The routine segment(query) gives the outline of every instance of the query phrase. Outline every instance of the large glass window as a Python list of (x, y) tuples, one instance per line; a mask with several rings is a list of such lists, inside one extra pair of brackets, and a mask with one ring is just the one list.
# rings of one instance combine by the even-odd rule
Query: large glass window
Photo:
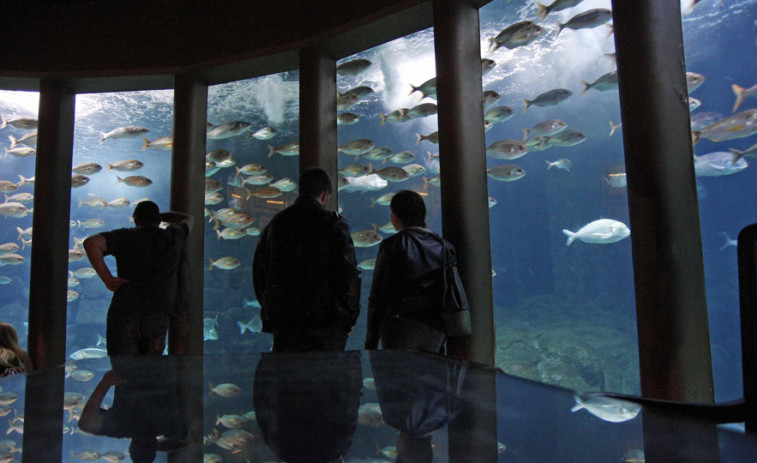
[(365, 340), (368, 299), (378, 245), (382, 239), (395, 233), (389, 217), (389, 203), (396, 192), (405, 189), (417, 191), (426, 201), (428, 228), (441, 234), (441, 216), (436, 105), (435, 65), (433, 29), (428, 29), (339, 60), (337, 68), (337, 110), (339, 154), (339, 208), (349, 221), (361, 273), (362, 284), (361, 299), (362, 314), (348, 341), (347, 349), (362, 349)]
[(691, 125), (697, 141), (694, 148), (709, 318), (716, 399), (720, 401), (742, 398), (741, 357), (736, 239), (740, 230), (757, 220), (752, 202), (743, 199), (757, 195), (752, 164), (757, 156), (753, 122), (749, 125), (743, 122), (757, 118), (757, 101), (754, 97), (757, 71), (752, 46), (733, 46), (734, 43), (754, 44), (757, 39), (754, 22), (757, 17), (757, 5), (754, 1), (740, 0), (725, 2), (696, 2), (682, 0), (683, 26), (687, 75), (690, 97)]
[(273, 215), (296, 200), (299, 168), (299, 72), (292, 71), (213, 86), (209, 88), (205, 197), (206, 225), (204, 230), (206, 259), (204, 298), (204, 336), (206, 353), (246, 352), (267, 352), (272, 346), (272, 335), (261, 332), (260, 305), (254, 295), (251, 273), (252, 259), (260, 232)]
[(496, 326), (496, 364), (510, 374), (581, 390), (639, 393), (639, 379), (631, 250), (619, 108), (609, 1), (557, 2), (543, 8), (534, 2), (509, 2), (496, 0), (480, 10), (482, 57), (493, 61), (483, 80), (490, 209), (494, 314)]

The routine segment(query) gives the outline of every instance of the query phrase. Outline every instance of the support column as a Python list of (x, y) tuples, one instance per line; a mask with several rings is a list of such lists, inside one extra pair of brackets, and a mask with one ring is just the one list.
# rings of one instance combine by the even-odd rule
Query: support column
[(714, 400), (702, 248), (691, 142), (680, 6), (679, 0), (655, 0), (619, 1), (613, 0), (613, 13), (628, 191), (636, 298), (642, 396), (653, 398), (708, 403)]
[(320, 50), (314, 47), (302, 49), (300, 55), (300, 171), (310, 167), (319, 167), (327, 171), (331, 176), (335, 184), (334, 191), (327, 206), (330, 210), (336, 210), (338, 203), (337, 193), (338, 162), (336, 108), (336, 60), (327, 56)]
[[(36, 369), (43, 369), (65, 363), (66, 341), (68, 252), (75, 95), (62, 81), (43, 80), (40, 86), (39, 123), (35, 175), (35, 204), (33, 218), (33, 244), (31, 254), (28, 348)], [(63, 369), (59, 368), (27, 377), (24, 409), (25, 427), (23, 447), (25, 456), (31, 456), (34, 461), (60, 461), (62, 453), (62, 435), (64, 382)]]
[(434, 0), (433, 5), (437, 80), (439, 137), (443, 236), (456, 246), (459, 270), (472, 308), (473, 333), (470, 337), (451, 339), (448, 344), (450, 354), (490, 365), (494, 363), (495, 344), (493, 315), (488, 197), (483, 117), (481, 57), (478, 8), (459, 0)]

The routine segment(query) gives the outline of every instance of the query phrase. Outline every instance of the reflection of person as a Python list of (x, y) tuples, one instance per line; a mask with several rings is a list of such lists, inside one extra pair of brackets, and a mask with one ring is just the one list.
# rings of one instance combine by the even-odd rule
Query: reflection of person
[[(176, 449), (176, 443), (182, 443), (188, 432), (181, 411), (177, 392), (176, 373), (176, 366), (172, 357), (112, 357), (114, 370), (107, 371), (90, 396), (82, 412), (78, 426), (84, 431), (92, 434), (118, 438), (132, 438), (129, 450), (132, 462), (154, 462), (157, 450)], [(111, 386), (115, 386), (113, 405), (109, 410), (100, 407)], [(164, 436), (159, 441), (158, 436)]]
[(278, 459), (291, 463), (317, 463), (340, 462), (351, 446), (354, 433), (357, 427), (362, 383), (361, 355), (359, 351), (319, 352), (284, 357), (274, 354), (263, 354), (255, 372), (253, 396), (256, 418), (266, 442)]
[[(368, 321), (365, 349), (376, 349), (380, 339), (384, 349), (400, 349), (440, 353), (446, 337), (440, 311), (442, 291), (442, 273), (443, 251), (442, 238), (425, 228), (426, 208), (422, 197), (414, 191), (403, 190), (394, 195), (390, 204), (390, 218), (398, 233), (382, 241), (377, 256), (369, 300)], [(448, 243), (450, 251), (448, 257), (455, 263), (454, 248)]]
[(7, 323), (0, 322), (0, 377), (13, 375), (18, 373), (32, 371), (33, 369), (33, 363), (28, 353), (19, 345), (17, 333), (13, 326)]
[[(143, 201), (137, 204), (133, 214), (136, 227), (119, 229), (91, 236), (84, 241), (84, 248), (93, 267), (108, 289), (115, 292), (108, 311), (106, 336), (109, 355), (136, 354), (150, 354), (159, 355), (163, 353), (170, 316), (176, 314), (177, 277), (181, 251), (193, 221), (190, 215), (178, 212), (168, 212), (160, 213), (157, 205), (150, 201)], [(118, 276), (113, 276), (104, 261), (104, 255), (113, 255), (116, 260)], [(164, 229), (159, 226), (161, 221), (169, 223), (168, 227)]]
[(300, 194), (293, 205), (276, 214), (261, 234), (255, 253), (253, 267), (253, 281), (256, 295), (261, 304), (262, 331), (274, 333), (273, 352), (285, 352), (324, 350), (344, 350), (348, 336), (358, 317), (360, 308), (360, 281), (354, 247), (347, 220), (336, 212), (328, 211), (324, 207), (332, 191), (332, 180), (324, 170), (310, 167), (300, 174)]

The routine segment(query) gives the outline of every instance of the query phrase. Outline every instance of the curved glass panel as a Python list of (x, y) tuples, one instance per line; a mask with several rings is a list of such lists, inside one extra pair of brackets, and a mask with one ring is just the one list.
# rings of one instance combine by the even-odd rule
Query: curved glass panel
[[(173, 123), (173, 90), (160, 90), (76, 95), (70, 223), (67, 329), (67, 356), (103, 355), (105, 350), (106, 318), (112, 295), (91, 266), (80, 243), (88, 236), (110, 230), (133, 227), (132, 214), (136, 203), (147, 198), (157, 204), (162, 212), (170, 209), (172, 127)], [(114, 257), (106, 257), (105, 261), (113, 275), (117, 274)]]
[[(513, 375), (582, 390), (640, 393), (631, 250), (622, 140), (618, 132), (620, 116), (609, 0), (550, 3), (552, 7), (542, 8), (535, 2), (496, 0), (480, 10), (482, 55), (493, 62), (483, 81), (489, 187), (494, 311), (497, 343), (496, 364)], [(599, 11), (594, 18), (582, 15), (589, 10)]]
[(754, 122), (744, 125), (745, 120), (756, 118), (757, 66), (753, 57), (753, 45), (757, 39), (754, 22), (757, 17), (757, 4), (752, 1), (740, 0), (728, 2), (696, 2), (682, 0), (685, 53), (690, 95), (691, 125), (698, 141), (694, 148), (700, 215), (716, 401), (726, 401), (743, 397), (739, 317), (738, 270), (735, 239), (743, 228), (757, 221), (751, 202), (741, 200), (755, 195), (755, 174), (751, 165), (757, 156)]
[(205, 254), (209, 263), (205, 270), (204, 303), (204, 348), (206, 353), (231, 352), (267, 352), (272, 347), (272, 335), (261, 332), (260, 306), (254, 295), (251, 272), (252, 260), (260, 231), (276, 213), (296, 200), (299, 165), (299, 71), (291, 71), (209, 87), (205, 198), (206, 213), (205, 240)]
[(390, 221), (389, 204), (393, 195), (403, 189), (415, 190), (425, 198), (427, 228), (441, 234), (441, 201), (440, 194), (436, 105), (434, 38), (433, 29), (427, 29), (342, 59), (337, 64), (337, 110), (339, 154), (339, 208), (349, 221), (361, 273), (361, 316), (347, 343), (348, 350), (363, 348), (366, 332), (366, 317), (376, 255), (380, 241), (396, 232)]

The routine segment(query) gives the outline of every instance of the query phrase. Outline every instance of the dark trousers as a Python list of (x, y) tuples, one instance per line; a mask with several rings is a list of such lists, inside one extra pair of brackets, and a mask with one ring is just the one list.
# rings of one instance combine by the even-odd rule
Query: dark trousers
[(108, 316), (106, 334), (108, 355), (162, 355), (165, 349), (167, 332), (169, 327), (170, 317), (165, 314), (152, 314), (143, 316), (115, 317)]
[(273, 333), (274, 337), (272, 352), (301, 352), (324, 351), (341, 351), (345, 350), (348, 334), (335, 328), (324, 328), (322, 329), (302, 329), (278, 330)]
[(397, 315), (391, 317), (384, 321), (380, 329), (382, 345), (384, 349), (394, 349), (425, 352), (437, 354), (443, 352), (443, 347), (446, 337), (444, 333), (426, 324), (421, 321), (410, 318)]

